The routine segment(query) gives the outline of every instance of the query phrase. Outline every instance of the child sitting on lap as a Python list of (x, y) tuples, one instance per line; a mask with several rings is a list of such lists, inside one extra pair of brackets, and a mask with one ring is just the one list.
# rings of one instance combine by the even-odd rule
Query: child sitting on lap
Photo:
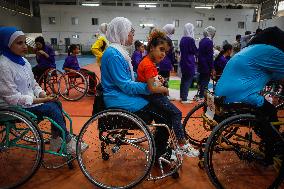
[(158, 30), (153, 30), (149, 37), (147, 49), (148, 53), (149, 53), (140, 63), (137, 70), (137, 76), (138, 74), (137, 80), (141, 82), (147, 83), (149, 89), (153, 94), (146, 96), (147, 100), (148, 100), (157, 106), (163, 111), (168, 112), (171, 116), (169, 119), (171, 122), (173, 128), (180, 147), (181, 152), (191, 157), (195, 157), (199, 155), (199, 151), (193, 148), (188, 142), (185, 137), (184, 130), (181, 123), (182, 118), (182, 114), (180, 110), (173, 104), (169, 100), (166, 96), (167, 96), (169, 92), (167, 88), (161, 85), (161, 82), (163, 82), (163, 78), (158, 75), (156, 64), (161, 63), (159, 62), (165, 58), (166, 52), (169, 47), (166, 37), (165, 33)]

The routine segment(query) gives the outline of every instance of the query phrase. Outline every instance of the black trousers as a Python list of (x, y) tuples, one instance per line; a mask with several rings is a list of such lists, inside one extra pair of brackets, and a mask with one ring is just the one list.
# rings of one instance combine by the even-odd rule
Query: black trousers
[[(143, 120), (146, 124), (150, 124), (154, 119), (155, 123), (162, 123), (168, 125), (170, 129), (172, 128), (170, 120), (168, 118), (170, 117), (167, 113), (162, 111), (155, 106), (151, 103), (148, 104), (148, 105), (141, 110), (133, 113), (135, 114)], [(167, 142), (169, 137), (169, 133), (167, 129), (163, 127), (157, 127), (156, 132), (154, 135), (155, 144), (156, 150), (156, 159), (157, 159), (166, 152), (167, 146)]]

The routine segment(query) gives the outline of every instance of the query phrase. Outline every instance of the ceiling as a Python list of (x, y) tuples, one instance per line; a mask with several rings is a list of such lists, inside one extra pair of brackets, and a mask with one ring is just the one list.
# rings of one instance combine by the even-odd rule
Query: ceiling
[(149, 2), (164, 3), (209, 3), (216, 4), (220, 3), (220, 4), (224, 3), (229, 4), (259, 4), (266, 0), (38, 0), (40, 4), (41, 3), (45, 3), (44, 4), (48, 3), (55, 4), (79, 4), (84, 1), (105, 2), (120, 3), (126, 2), (127, 3)]

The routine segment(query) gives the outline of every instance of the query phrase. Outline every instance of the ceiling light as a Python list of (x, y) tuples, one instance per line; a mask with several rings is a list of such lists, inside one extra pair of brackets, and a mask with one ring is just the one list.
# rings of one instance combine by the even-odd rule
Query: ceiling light
[(136, 3), (139, 5), (156, 5), (158, 3)]
[(89, 2), (84, 2), (83, 1), (82, 6), (90, 6), (95, 7), (96, 5), (96, 7), (101, 5), (99, 3), (95, 3), (91, 2), (93, 3)]
[(196, 9), (212, 9), (212, 6), (195, 6)]
[(145, 4), (144, 5), (140, 4), (139, 4), (139, 7), (142, 8), (155, 8), (157, 6), (152, 4), (151, 5)]
[(140, 27), (144, 27), (142, 26), (147, 27), (154, 27), (154, 24), (140, 24)]

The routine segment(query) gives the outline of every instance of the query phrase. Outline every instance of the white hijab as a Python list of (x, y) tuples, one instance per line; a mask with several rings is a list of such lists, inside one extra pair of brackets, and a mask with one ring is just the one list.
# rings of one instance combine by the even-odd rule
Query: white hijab
[(216, 28), (212, 26), (208, 26), (210, 27), (205, 28), (203, 33), (204, 37), (209, 37), (207, 38), (213, 39), (213, 37), (214, 37), (216, 32)]
[(101, 34), (105, 35), (106, 33), (108, 24), (106, 23), (102, 23), (99, 27), (99, 31), (100, 29)]
[(194, 39), (194, 28), (193, 24), (189, 23), (188, 23), (184, 25), (184, 36), (186, 37), (190, 37)]
[(127, 18), (121, 17), (116, 17), (110, 22), (107, 28), (106, 34), (108, 41), (109, 39), (110, 45), (108, 45), (114, 48), (120, 52), (128, 63), (131, 73), (131, 77), (133, 81), (135, 81), (133, 67), (131, 63), (131, 59), (128, 52), (125, 47), (128, 39), (128, 36), (131, 30), (132, 24)]
[(168, 37), (171, 39), (173, 35), (175, 30), (175, 26), (172, 24), (166, 24), (163, 28), (163, 29)]

